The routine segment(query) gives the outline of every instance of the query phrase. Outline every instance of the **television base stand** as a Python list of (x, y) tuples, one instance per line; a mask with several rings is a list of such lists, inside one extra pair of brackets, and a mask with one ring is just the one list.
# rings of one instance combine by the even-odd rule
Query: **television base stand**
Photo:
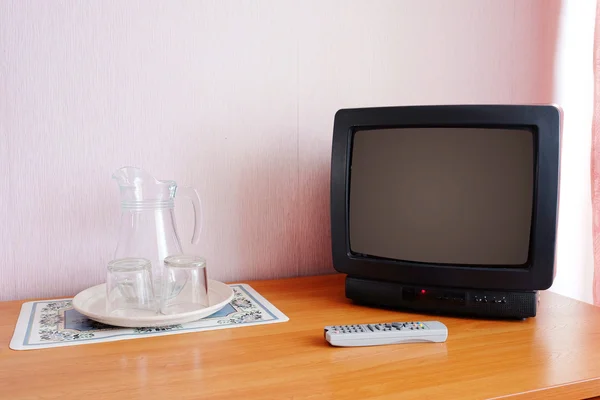
[(345, 285), (346, 297), (358, 303), (375, 306), (407, 310), (424, 313), (460, 315), (489, 318), (505, 318), (522, 319), (535, 316), (539, 297), (537, 291), (502, 291), (443, 287), (431, 287), (405, 284), (394, 282), (374, 280), (347, 276)]

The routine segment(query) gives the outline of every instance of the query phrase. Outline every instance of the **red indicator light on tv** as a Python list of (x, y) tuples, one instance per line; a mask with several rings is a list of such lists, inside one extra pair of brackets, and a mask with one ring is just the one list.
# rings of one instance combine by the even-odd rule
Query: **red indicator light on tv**
[(426, 292), (425, 288), (424, 290), (423, 288), (421, 291), (421, 294), (425, 294)]

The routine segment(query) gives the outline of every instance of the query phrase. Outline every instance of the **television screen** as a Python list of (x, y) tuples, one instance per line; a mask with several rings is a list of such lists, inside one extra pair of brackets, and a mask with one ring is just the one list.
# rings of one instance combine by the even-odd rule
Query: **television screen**
[(351, 251), (355, 254), (415, 262), (475, 266), (528, 266), (534, 198), (534, 176), (535, 160), (534, 132), (526, 128), (505, 129), (464, 127), (407, 127), (355, 131), (352, 139), (349, 196), (349, 239)]

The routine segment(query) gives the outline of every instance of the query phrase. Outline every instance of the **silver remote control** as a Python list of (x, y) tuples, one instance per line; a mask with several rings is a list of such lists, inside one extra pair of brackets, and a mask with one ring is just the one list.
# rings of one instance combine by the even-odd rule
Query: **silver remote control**
[(446, 326), (442, 323), (438, 321), (417, 321), (413, 322), (396, 322), (372, 324), (326, 326), (324, 334), (327, 342), (334, 346), (367, 346), (393, 344), (425, 342), (445, 342), (448, 336), (448, 331)]

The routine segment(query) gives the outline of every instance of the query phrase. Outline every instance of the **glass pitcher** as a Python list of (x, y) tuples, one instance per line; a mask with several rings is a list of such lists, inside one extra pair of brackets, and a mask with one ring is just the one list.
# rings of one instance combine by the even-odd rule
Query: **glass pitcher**
[(159, 297), (164, 270), (164, 260), (167, 256), (182, 254), (181, 244), (177, 231), (174, 213), (174, 201), (176, 194), (189, 198), (192, 202), (194, 215), (194, 228), (191, 243), (198, 243), (201, 227), (201, 207), (199, 195), (195, 189), (186, 187), (178, 187), (175, 181), (167, 180), (158, 180), (140, 168), (132, 167), (124, 167), (114, 172), (113, 177), (119, 185), (121, 200), (121, 217), (118, 241), (114, 257), (115, 259), (128, 257), (145, 258), (151, 261), (154, 290), (155, 294)]

